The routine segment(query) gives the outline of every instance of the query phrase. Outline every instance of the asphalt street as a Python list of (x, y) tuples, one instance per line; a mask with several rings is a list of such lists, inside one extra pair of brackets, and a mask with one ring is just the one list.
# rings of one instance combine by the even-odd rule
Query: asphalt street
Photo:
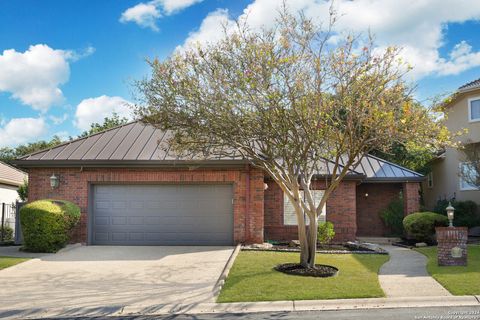
[(114, 317), (99, 317), (55, 318), (56, 319), (95, 320), (143, 320), (158, 319), (181, 320), (214, 320), (223, 319), (246, 320), (273, 319), (284, 320), (302, 319), (303, 320), (338, 320), (342, 319), (369, 320), (382, 320), (386, 319), (397, 320), (480, 320), (480, 307), (438, 307), (416, 308), (379, 309), (357, 310), (327, 311), (291, 312), (246, 313), (242, 314), (219, 314), (175, 315), (124, 316)]

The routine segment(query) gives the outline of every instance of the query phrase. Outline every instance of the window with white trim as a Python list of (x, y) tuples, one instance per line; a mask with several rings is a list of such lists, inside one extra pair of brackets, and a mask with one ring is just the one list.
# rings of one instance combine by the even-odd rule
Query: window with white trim
[(427, 176), (427, 184), (428, 188), (433, 188), (433, 172), (429, 172)]
[[(298, 225), (296, 216), (294, 208), (288, 197), (284, 194), (284, 217), (283, 221), (284, 225)], [(318, 205), (320, 202), (324, 194), (324, 190), (311, 190), (312, 196), (315, 204)], [(326, 222), (326, 205), (323, 206), (321, 214), (318, 218), (318, 222)], [(300, 191), (302, 199), (304, 199), (304, 192)], [(306, 217), (306, 223), (309, 224), (308, 217)]]
[(480, 121), (480, 97), (476, 97), (476, 98), (469, 99), (468, 108), (469, 108), (468, 112), (469, 116), (469, 121), (473, 122), (474, 121)]
[(460, 176), (459, 178), (460, 190), (478, 190), (480, 189), (469, 181), (474, 181), (477, 174), (477, 173), (475, 169), (472, 165), (468, 163), (463, 162), (461, 163), (460, 164)]

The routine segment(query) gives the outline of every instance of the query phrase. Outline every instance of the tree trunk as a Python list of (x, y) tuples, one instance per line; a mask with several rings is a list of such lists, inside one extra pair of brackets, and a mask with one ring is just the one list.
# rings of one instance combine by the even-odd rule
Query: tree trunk
[(300, 264), (305, 267), (308, 267), (309, 256), (310, 254), (309, 247), (309, 243), (306, 225), (304, 214), (303, 210), (299, 204), (300, 203), (293, 203), (293, 207), (294, 207), (297, 218), (298, 235), (300, 244)]
[(308, 240), (308, 258), (307, 262), (308, 266), (312, 268), (315, 267), (315, 263), (317, 244), (317, 222), (316, 215), (315, 213), (311, 213), (307, 216), (309, 216)]
[(315, 265), (315, 261), (317, 245), (317, 224), (316, 217), (315, 213), (308, 212), (308, 215), (310, 222), (308, 227), (306, 223), (303, 209), (300, 207), (295, 209), (297, 214), (298, 226), (298, 231), (300, 246), (300, 264), (306, 268), (313, 268)]

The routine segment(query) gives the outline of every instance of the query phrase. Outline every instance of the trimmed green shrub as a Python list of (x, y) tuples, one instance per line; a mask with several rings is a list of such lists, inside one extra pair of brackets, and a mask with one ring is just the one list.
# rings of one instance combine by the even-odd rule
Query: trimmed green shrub
[(2, 229), (0, 225), (0, 241), (1, 241), (3, 237), (3, 242), (6, 242), (13, 241), (13, 230), (10, 226), (6, 225), (5, 225)]
[[(471, 228), (476, 226), (480, 226), (480, 211), (477, 204), (472, 201), (451, 201), (452, 206), (455, 208), (454, 218), (453, 223), (455, 226), (459, 226)], [(439, 200), (436, 205), (433, 211), (446, 216), (446, 208), (450, 202), (447, 200)]]
[(417, 212), (406, 216), (403, 220), (403, 225), (406, 232), (409, 237), (414, 239), (419, 242), (425, 242), (430, 243), (434, 242), (435, 227), (440, 226), (448, 226), (448, 221), (447, 217), (433, 212)]
[(319, 223), (317, 231), (317, 238), (319, 243), (323, 245), (330, 243), (333, 238), (334, 238), (335, 234), (334, 227), (333, 223), (327, 221), (323, 223)]
[(71, 202), (60, 200), (45, 199), (32, 202), (25, 205), (20, 209), (20, 221), (22, 229), (25, 249), (32, 252), (55, 252), (62, 248), (68, 243), (70, 231), (78, 222), (80, 218), (80, 208)]
[(404, 217), (404, 211), (403, 198), (399, 197), (399, 198), (392, 200), (389, 204), (385, 209), (381, 211), (380, 215), (384, 223), (391, 231), (391, 235), (396, 236), (402, 236), (404, 233), (403, 221)]

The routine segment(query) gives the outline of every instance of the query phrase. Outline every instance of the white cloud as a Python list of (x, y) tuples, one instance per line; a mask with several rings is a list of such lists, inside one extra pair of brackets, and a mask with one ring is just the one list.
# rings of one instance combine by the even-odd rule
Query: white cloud
[(223, 37), (225, 28), (228, 30), (233, 28), (235, 24), (229, 17), (228, 10), (224, 9), (218, 9), (210, 13), (207, 16), (202, 22), (198, 30), (190, 33), (187, 39), (182, 46), (178, 46), (175, 50), (182, 50), (185, 48), (191, 47), (197, 43), (213, 43), (220, 40)]
[(43, 118), (14, 118), (9, 121), (3, 126), (0, 129), (0, 147), (10, 146), (14, 146), (20, 144), (37, 140), (43, 135), (47, 132), (47, 126)]
[(67, 115), (66, 113), (61, 116), (57, 117), (58, 116), (50, 115), (48, 118), (54, 123), (52, 124), (58, 125), (62, 124), (64, 122), (68, 119), (68, 113)]
[(151, 2), (161, 7), (163, 12), (167, 15), (170, 15), (178, 12), (197, 3), (199, 3), (203, 1), (204, 0), (155, 0)]
[(156, 21), (163, 15), (171, 15), (179, 12), (195, 4), (204, 1), (202, 0), (153, 0), (146, 3), (142, 2), (125, 10), (120, 17), (120, 22), (124, 23), (133, 22), (144, 28), (149, 28), (155, 31), (159, 31)]
[(471, 46), (467, 42), (463, 41), (454, 47), (450, 54), (450, 60), (441, 59), (441, 63), (439, 63), (438, 73), (441, 75), (455, 75), (469, 69), (480, 65), (480, 52), (473, 52)]
[(89, 129), (92, 123), (103, 123), (104, 117), (111, 117), (114, 112), (118, 114), (121, 117), (125, 117), (128, 119), (133, 119), (130, 107), (128, 106), (129, 102), (122, 98), (117, 96), (112, 97), (104, 95), (98, 97), (85, 99), (79, 103), (76, 109), (74, 124), (78, 129), (85, 130)]
[(58, 136), (59, 137), (61, 141), (65, 141), (69, 140), (69, 139), (71, 136), (68, 131), (60, 131), (55, 133), (54, 132), (54, 136)]
[(44, 44), (31, 45), (25, 52), (18, 52), (14, 49), (4, 50), (0, 57), (0, 92), (9, 92), (14, 99), (20, 100), (23, 104), (31, 106), (32, 108), (43, 112), (47, 111), (50, 106), (61, 104), (64, 100), (63, 93), (59, 87), (67, 82), (69, 78), (70, 72), (69, 62), (74, 61), (93, 53), (94, 49), (91, 47), (87, 48), (85, 52), (79, 53), (68, 50), (59, 50), (53, 49)]
[(123, 12), (120, 18), (120, 22), (125, 23), (129, 22), (133, 22), (144, 28), (149, 28), (155, 31), (159, 31), (159, 30), (156, 24), (156, 21), (161, 15), (159, 11), (156, 6), (152, 3), (140, 3), (130, 8)]
[(96, 50), (94, 47), (90, 46), (88, 46), (88, 47), (80, 51), (71, 51), (73, 50), (64, 51), (65, 53), (65, 57), (70, 61), (74, 62), (89, 56), (93, 54)]
[[(470, 20), (480, 20), (480, 1), (460, 0), (356, 0), (335, 0), (335, 7), (340, 16), (335, 31), (372, 32), (379, 47), (394, 45), (402, 47), (404, 56), (415, 68), (411, 76), (418, 78), (431, 74), (438, 75), (456, 74), (473, 67), (480, 66), (479, 52), (475, 52), (467, 42), (460, 42), (447, 57), (441, 57), (439, 50), (445, 43), (445, 28), (448, 23), (460, 23)], [(189, 34), (183, 45), (176, 49), (181, 49), (196, 42), (202, 43), (215, 41), (223, 35), (221, 23), (233, 26), (233, 21), (225, 10), (216, 10), (208, 15), (197, 30)], [(263, 26), (268, 27), (274, 24), (281, 1), (273, 0), (256, 0), (245, 8), (239, 19), (245, 21), (253, 29), (257, 29)], [(328, 23), (328, 17), (330, 2), (322, 0), (287, 0), (286, 5), (294, 12), (301, 10), (309, 17), (318, 22)]]

